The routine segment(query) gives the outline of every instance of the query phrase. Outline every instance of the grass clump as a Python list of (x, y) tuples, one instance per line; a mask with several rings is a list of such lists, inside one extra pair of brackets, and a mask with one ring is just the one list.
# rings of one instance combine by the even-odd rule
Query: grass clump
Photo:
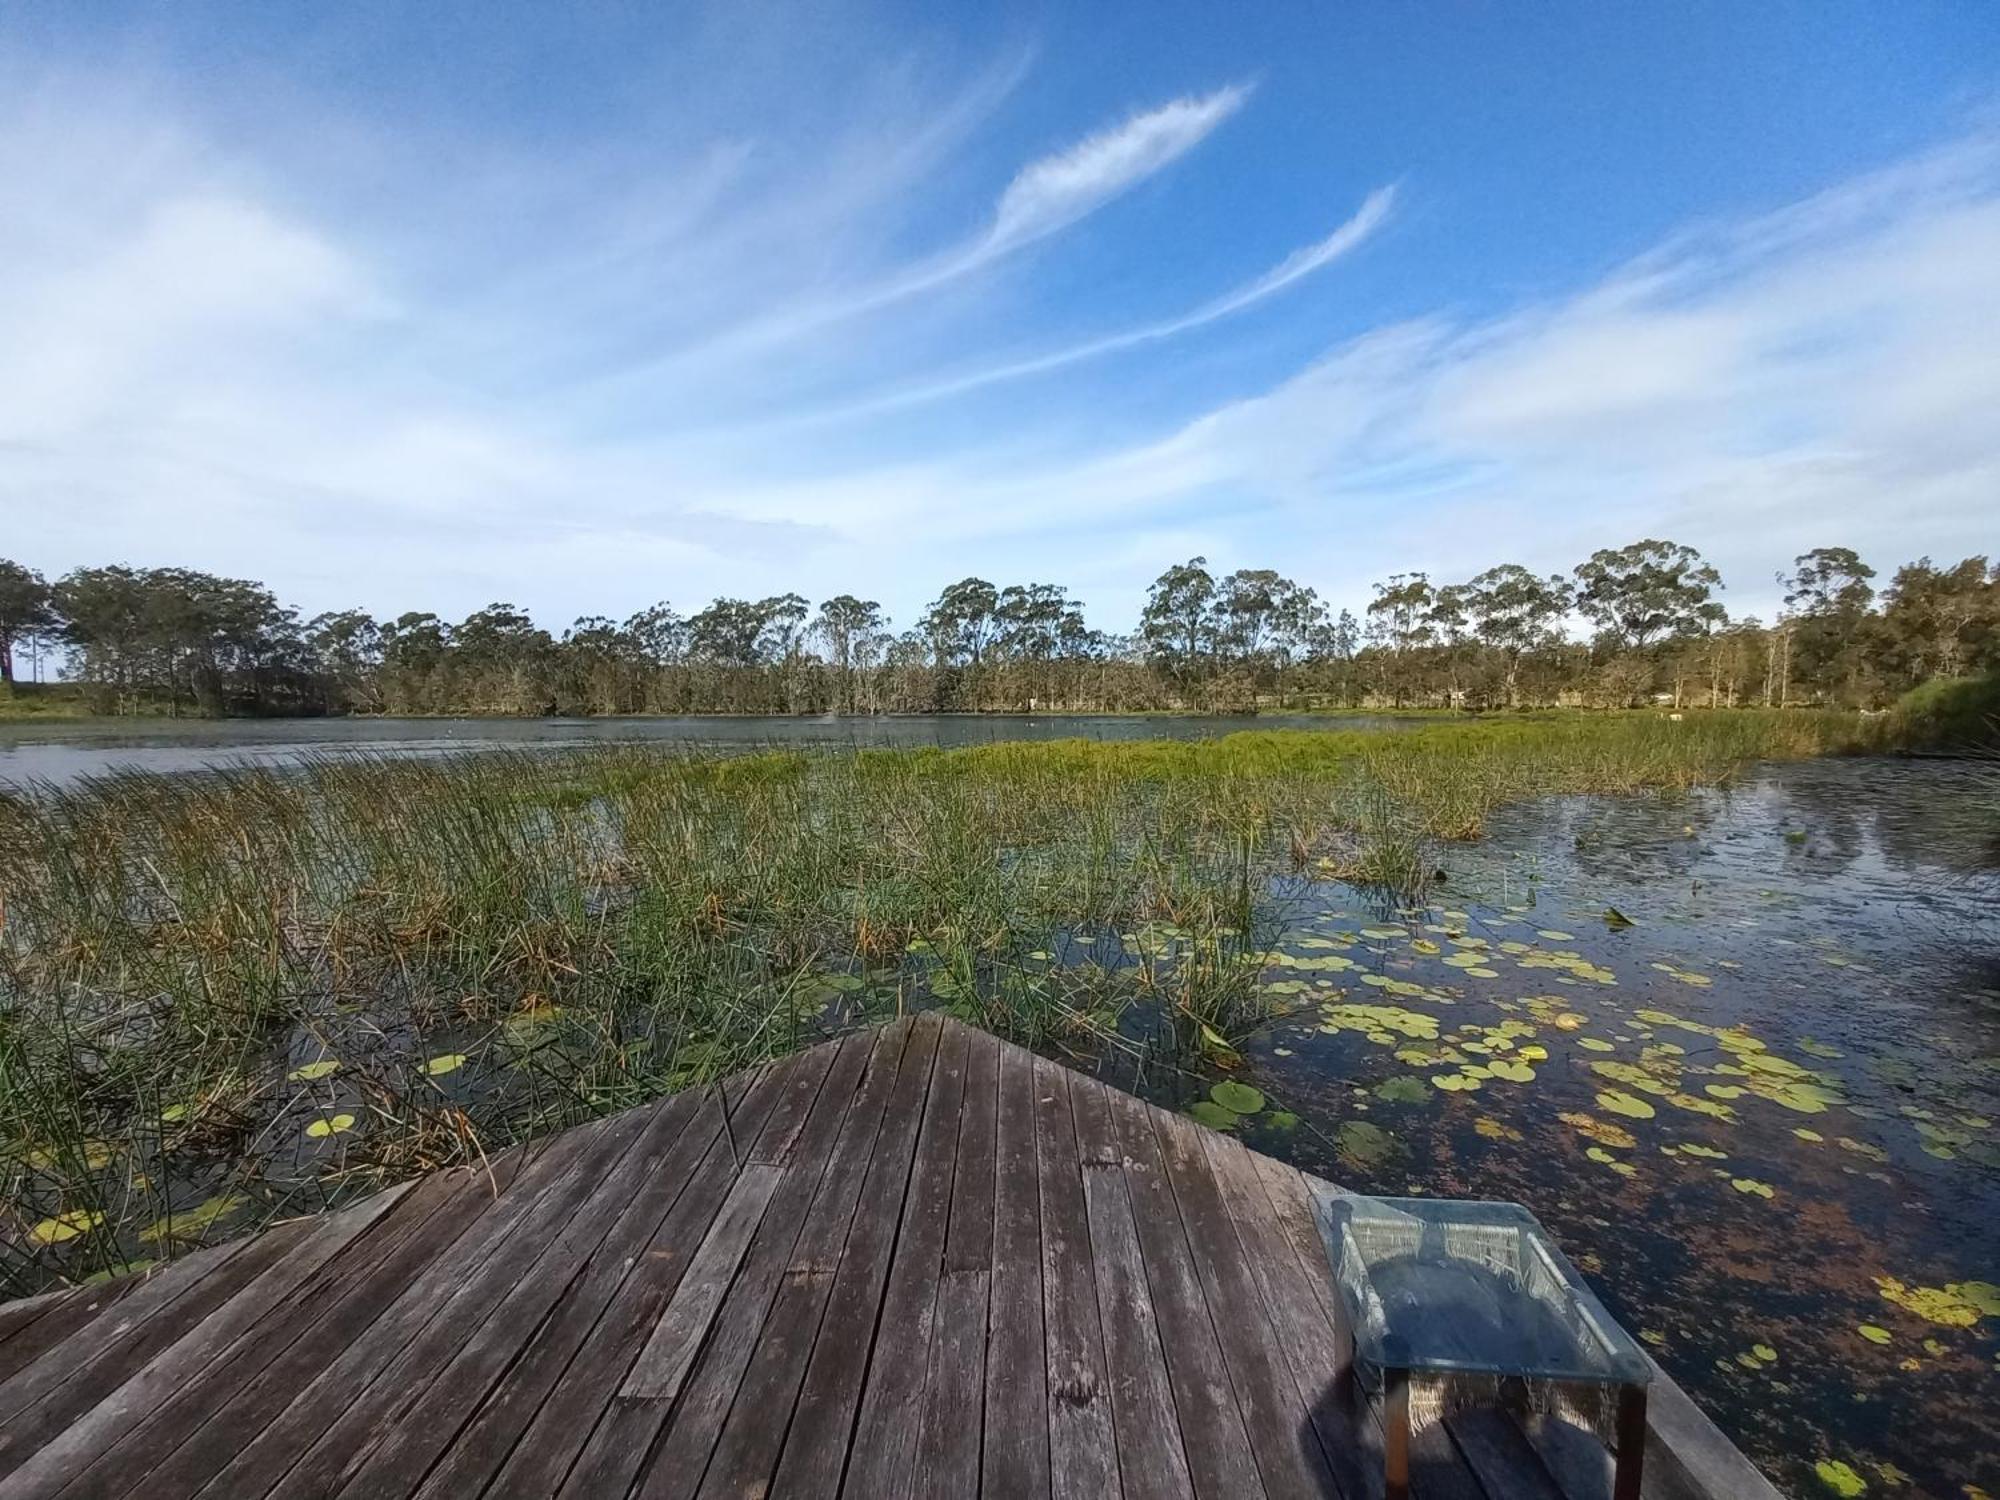
[(416, 759), (344, 759), (166, 777), (130, 774), (0, 799), (0, 1167), (10, 1211), (0, 1226), (0, 1294), (103, 1272), (438, 1165), (475, 1160), (497, 1145), (720, 1076), (866, 1020), (936, 1005), (1045, 1051), (1122, 1048), (1156, 1057), (1222, 1044), (1260, 1017), (1257, 978), (1281, 921), (1275, 877), (1342, 878), (1408, 893), (1423, 886), (1440, 841), (1474, 837), (1495, 806), (1539, 794), (1685, 787), (1726, 777), (1749, 760), (1851, 748), (1859, 721), (1835, 715), (1732, 713), (1437, 725), (1401, 734), (1256, 732), (1203, 742), (1001, 744), (970, 749), (701, 757), (633, 747)]

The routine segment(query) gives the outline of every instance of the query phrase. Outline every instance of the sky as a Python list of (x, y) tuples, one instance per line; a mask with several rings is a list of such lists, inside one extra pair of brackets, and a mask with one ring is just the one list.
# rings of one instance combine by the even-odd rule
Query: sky
[(1218, 570), (1270, 566), (1357, 611), (1391, 572), (1456, 582), (1501, 561), (1550, 572), (1643, 536), (1690, 543), (1721, 568), (1732, 612), (1771, 615), (1777, 570), (1812, 546), (1853, 546), (1879, 568), (2000, 548), (2000, 9), (1969, 3), (1397, 4), (615, 4), (119, 5), (0, 4), (0, 552), (49, 574), (112, 561), (255, 577), (302, 610), (465, 613), (508, 600), (547, 624), (732, 596), (860, 594), (904, 626), (958, 577), (1065, 583), (1100, 627), (1128, 628), (1161, 569), (1198, 554)]

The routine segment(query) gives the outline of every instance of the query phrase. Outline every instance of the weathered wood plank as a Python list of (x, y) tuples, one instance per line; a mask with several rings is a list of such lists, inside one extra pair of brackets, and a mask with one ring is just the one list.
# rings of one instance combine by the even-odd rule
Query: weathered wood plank
[(989, 1298), (989, 1337), (981, 1478), (985, 1490), (996, 1495), (1032, 1497), (1049, 1494), (1047, 1354), (1043, 1334), (1042, 1247), (1035, 1137), (1034, 1056), (1018, 1046), (1002, 1046), (999, 1055), (995, 1153), (995, 1218)]
[(1488, 1495), (1506, 1495), (1511, 1500), (1564, 1500), (1561, 1490), (1515, 1422), (1493, 1407), (1476, 1407), (1454, 1412), (1443, 1422), (1467, 1463)]
[[(1149, 1496), (1193, 1496), (1193, 1487), (1156, 1312), (1123, 1167), (1123, 1155), (1100, 1082), (1076, 1076), (1070, 1086), (1086, 1210), (1122, 1481), (1136, 1493)], [(1254, 1465), (1243, 1465), (1250, 1484), (1257, 1483)]]
[(979, 1486), (994, 1215), (994, 1176), (999, 1042), (986, 1034), (974, 1032), (969, 1041), (959, 1117), (951, 1211), (922, 1398), (913, 1492), (920, 1496), (975, 1493)]
[[(676, 1152), (699, 1100), (682, 1094), (657, 1105), (636, 1146), (606, 1175), (599, 1187), (466, 1340), (440, 1364), (417, 1365), (414, 1352), (402, 1367), (420, 1392), (352, 1441), (353, 1453), (342, 1468), (342, 1493), (365, 1498), (410, 1494), (502, 1375), (525, 1394), (541, 1378), (538, 1354), (554, 1364), (564, 1336), (544, 1322), (567, 1294), (576, 1290), (599, 1255), (610, 1266), (620, 1266), (633, 1240), (652, 1232), (693, 1163)], [(606, 1243), (622, 1229), (625, 1237), (613, 1246)]]
[(909, 1493), (922, 1395), (949, 1226), (960, 1110), (971, 1033), (963, 1025), (945, 1027), (923, 1119), (878, 1329), (866, 1379), (843, 1493), (872, 1500), (898, 1500)]
[[(699, 1242), (674, 1291), (602, 1415), (563, 1493), (592, 1496), (627, 1491), (647, 1463), (672, 1412), (688, 1367), (675, 1372), (670, 1394), (647, 1396), (634, 1393), (634, 1378), (659, 1380), (642, 1373), (648, 1349), (671, 1366), (684, 1353), (690, 1363), (696, 1357), (721, 1304), (719, 1298), (694, 1331), (692, 1347), (662, 1341), (685, 1338), (691, 1320), (702, 1314), (710, 1279), (720, 1274), (727, 1256), (727, 1276), (718, 1291), (726, 1293), (735, 1276), (784, 1168), (751, 1157), (780, 1157), (816, 1104), (838, 1047), (819, 1046), (771, 1068), (774, 1095), (758, 1135), (741, 1143), (739, 1165), (713, 1220), (696, 1232)], [(732, 1212), (745, 1213), (754, 1199), (756, 1217), (741, 1226), (725, 1223)]]
[(149, 1497), (191, 1494), (282, 1411), (293, 1398), (483, 1216), (493, 1203), (487, 1183), (460, 1169), (425, 1180), (391, 1212), (383, 1233), (368, 1236), (358, 1254), (338, 1260), (312, 1289), (317, 1295), (299, 1298), (267, 1318), (216, 1367), (181, 1390), (147, 1422), (125, 1436), (69, 1486), (68, 1496), (111, 1500), (143, 1485)]
[(876, 1149), (911, 1029), (905, 1021), (878, 1030), (873, 1049), (819, 1189), (798, 1237), (750, 1361), (725, 1418), (699, 1492), (707, 1497), (764, 1495), (777, 1464), (867, 1174)]
[(382, 1401), (401, 1393), (387, 1385), (370, 1401), (369, 1388), (422, 1332), (442, 1316), (448, 1329), (466, 1330), (501, 1293), (520, 1263), (519, 1246), (540, 1246), (586, 1195), (598, 1176), (633, 1143), (644, 1118), (617, 1117), (599, 1127), (586, 1126), (556, 1138), (548, 1152), (525, 1170), (513, 1193), (506, 1194), (367, 1326), (356, 1330), (339, 1355), (291, 1392), (291, 1400), (261, 1432), (230, 1434), (240, 1446), (201, 1491), (217, 1497), (273, 1492), (332, 1427), (359, 1411), (372, 1416)]
[(1071, 1107), (1069, 1071), (1039, 1058), (1035, 1063), (1036, 1151), (1040, 1200), (1051, 1488), (1057, 1496), (1115, 1496), (1122, 1493), (1090, 1235)]
[(1536, 1414), (1521, 1423), (1523, 1435), (1542, 1460), (1566, 1500), (1611, 1500), (1614, 1461), (1609, 1450), (1593, 1433), (1551, 1414)]
[[(235, 1241), (202, 1249), (130, 1280), (130, 1285), (107, 1287), (99, 1298), (61, 1305), (27, 1327), (9, 1344), (14, 1353), (9, 1374), (0, 1383), (0, 1424), (6, 1423), (146, 1319), (167, 1306), (246, 1248), (248, 1241)], [(91, 1326), (115, 1305), (116, 1313), (101, 1325)]]
[[(737, 1135), (724, 1134), (721, 1110), (705, 1106), (698, 1117), (702, 1130), (713, 1130), (702, 1162), (606, 1310), (486, 1491), (493, 1495), (619, 1494), (644, 1457), (643, 1449), (635, 1454), (612, 1406), (615, 1391), (653, 1331), (736, 1178), (746, 1143), (752, 1143), (782, 1093), (783, 1076), (767, 1068), (728, 1119)], [(443, 1500), (456, 1491), (427, 1485), (422, 1493)], [(626, 1477), (614, 1483), (609, 1477), (614, 1470)], [(710, 1105), (721, 1096), (707, 1090)]]
[[(1215, 1331), (1265, 1488), (1271, 1496), (1319, 1497), (1335, 1491), (1331, 1469), (1309, 1418), (1317, 1395), (1301, 1389), (1283, 1350), (1208, 1161), (1200, 1128), (1186, 1119), (1154, 1112), (1149, 1119), (1167, 1181), (1172, 1190), (1193, 1252), (1193, 1263), (1209, 1306), (1216, 1310)], [(1350, 1491), (1351, 1500), (1360, 1500), (1361, 1491)]]
[(623, 1398), (670, 1403), (679, 1393), (681, 1385), (747, 1251), (751, 1238), (787, 1169), (766, 1163), (746, 1164), (669, 1305), (618, 1392)]
[(840, 1486), (914, 1161), (920, 1127), (927, 1105), (942, 1028), (936, 1016), (919, 1016), (915, 1021), (834, 1279), (779, 1460), (772, 1493), (818, 1496), (835, 1494)]
[(785, 1176), (751, 1242), (740, 1271), (651, 1460), (642, 1476), (638, 1492), (649, 1500), (676, 1500), (694, 1494), (703, 1478), (805, 1223), (819, 1194), (830, 1157), (856, 1099), (856, 1089), (872, 1049), (872, 1038), (856, 1033), (838, 1044), (824, 1089), (785, 1163)]
[[(1119, 1162), (1145, 1267), (1191, 1480), (1197, 1494), (1208, 1497), (1256, 1495), (1265, 1487), (1215, 1329), (1216, 1318), (1233, 1310), (1211, 1308), (1201, 1282), (1173, 1191), (1167, 1182), (1148, 1107), (1132, 1097), (1100, 1086), (1094, 1090), (1088, 1110), (1073, 1087), (1080, 1140), (1087, 1155), (1101, 1155)], [(1286, 1449), (1296, 1444), (1289, 1430), (1281, 1435)]]
[(582, 1275), (568, 1287), (515, 1366), (488, 1393), (473, 1417), (450, 1440), (417, 1493), (434, 1496), (479, 1494), (510, 1455), (587, 1342), (614, 1305), (663, 1223), (691, 1188), (702, 1163), (721, 1137), (722, 1113), (714, 1091), (702, 1090), (683, 1094), (689, 1116), (658, 1168), (649, 1174)]
[(409, 1190), (404, 1184), (311, 1223), (294, 1250), (270, 1263), (254, 1280), (96, 1400), (94, 1390), (78, 1391), (69, 1402), (49, 1403), (45, 1425), (54, 1436), (0, 1484), (0, 1497), (9, 1500), (31, 1495), (56, 1493), (117, 1439), (139, 1426), (185, 1384), (197, 1380), (260, 1321), (384, 1216)]
[(154, 1357), (198, 1325), (243, 1288), (288, 1254), (312, 1230), (312, 1221), (298, 1220), (241, 1243), (236, 1253), (176, 1279), (166, 1275), (122, 1301), (94, 1338), (80, 1339), (20, 1372), (4, 1389), (4, 1415), (0, 1415), (0, 1475), (10, 1472)]

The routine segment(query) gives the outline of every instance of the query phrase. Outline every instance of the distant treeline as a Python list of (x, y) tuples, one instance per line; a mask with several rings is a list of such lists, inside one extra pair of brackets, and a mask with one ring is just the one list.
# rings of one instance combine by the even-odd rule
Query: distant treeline
[(813, 606), (803, 595), (717, 600), (686, 617), (660, 602), (622, 621), (586, 616), (557, 637), (510, 604), (496, 603), (455, 624), (418, 610), (382, 622), (357, 609), (301, 619), (262, 584), (178, 568), (86, 567), (50, 583), (20, 564), (0, 560), (0, 667), (7, 679), (58, 674), (82, 685), (98, 712), (528, 714), (1237, 710), (1259, 707), (1627, 705), (1666, 695), (1684, 705), (1884, 704), (1919, 682), (2000, 668), (2000, 568), (1977, 556), (1943, 568), (1926, 558), (1900, 567), (1878, 595), (1875, 571), (1848, 548), (1815, 548), (1777, 576), (1785, 600), (1777, 620), (1732, 619), (1718, 598), (1722, 579), (1691, 547), (1647, 539), (1594, 554), (1569, 575), (1538, 576), (1509, 563), (1453, 585), (1408, 572), (1381, 582), (1359, 618), (1271, 569), (1216, 575), (1197, 557), (1160, 575), (1131, 634), (1094, 630), (1063, 586), (962, 580), (945, 589), (913, 625), (898, 632), (876, 602), (842, 594)]

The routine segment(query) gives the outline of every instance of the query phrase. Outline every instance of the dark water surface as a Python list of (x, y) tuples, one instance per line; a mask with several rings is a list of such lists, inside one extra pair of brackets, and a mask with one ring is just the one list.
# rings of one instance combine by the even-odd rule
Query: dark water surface
[(1844, 1463), (1873, 1495), (1969, 1498), (2000, 1491), (2000, 892), (1994, 846), (2000, 783), (1975, 764), (1846, 760), (1761, 767), (1735, 788), (1671, 797), (1569, 797), (1513, 808), (1494, 819), (1485, 842), (1446, 851), (1448, 901), (1423, 912), (1372, 906), (1350, 889), (1299, 882), (1284, 893), (1294, 909), (1263, 986), (1292, 1011), (1261, 1031), (1234, 1077), (1268, 1096), (1235, 1127), (1255, 1144), (1361, 1191), (1522, 1200), (1548, 1224), (1618, 1317), (1781, 1486), (1798, 1495), (1833, 1494)]
[(1082, 738), (1107, 740), (1198, 739), (1253, 729), (1382, 729), (1420, 726), (1425, 718), (1365, 714), (1224, 716), (965, 715), (788, 718), (758, 715), (553, 719), (489, 718), (353, 718), (262, 720), (143, 720), (0, 721), (0, 786), (42, 782), (58, 785), (123, 769), (174, 772), (237, 764), (280, 764), (323, 754), (432, 755), (492, 749), (556, 749), (605, 744), (644, 744), (695, 748), (882, 747), (961, 746), (1006, 741)]

